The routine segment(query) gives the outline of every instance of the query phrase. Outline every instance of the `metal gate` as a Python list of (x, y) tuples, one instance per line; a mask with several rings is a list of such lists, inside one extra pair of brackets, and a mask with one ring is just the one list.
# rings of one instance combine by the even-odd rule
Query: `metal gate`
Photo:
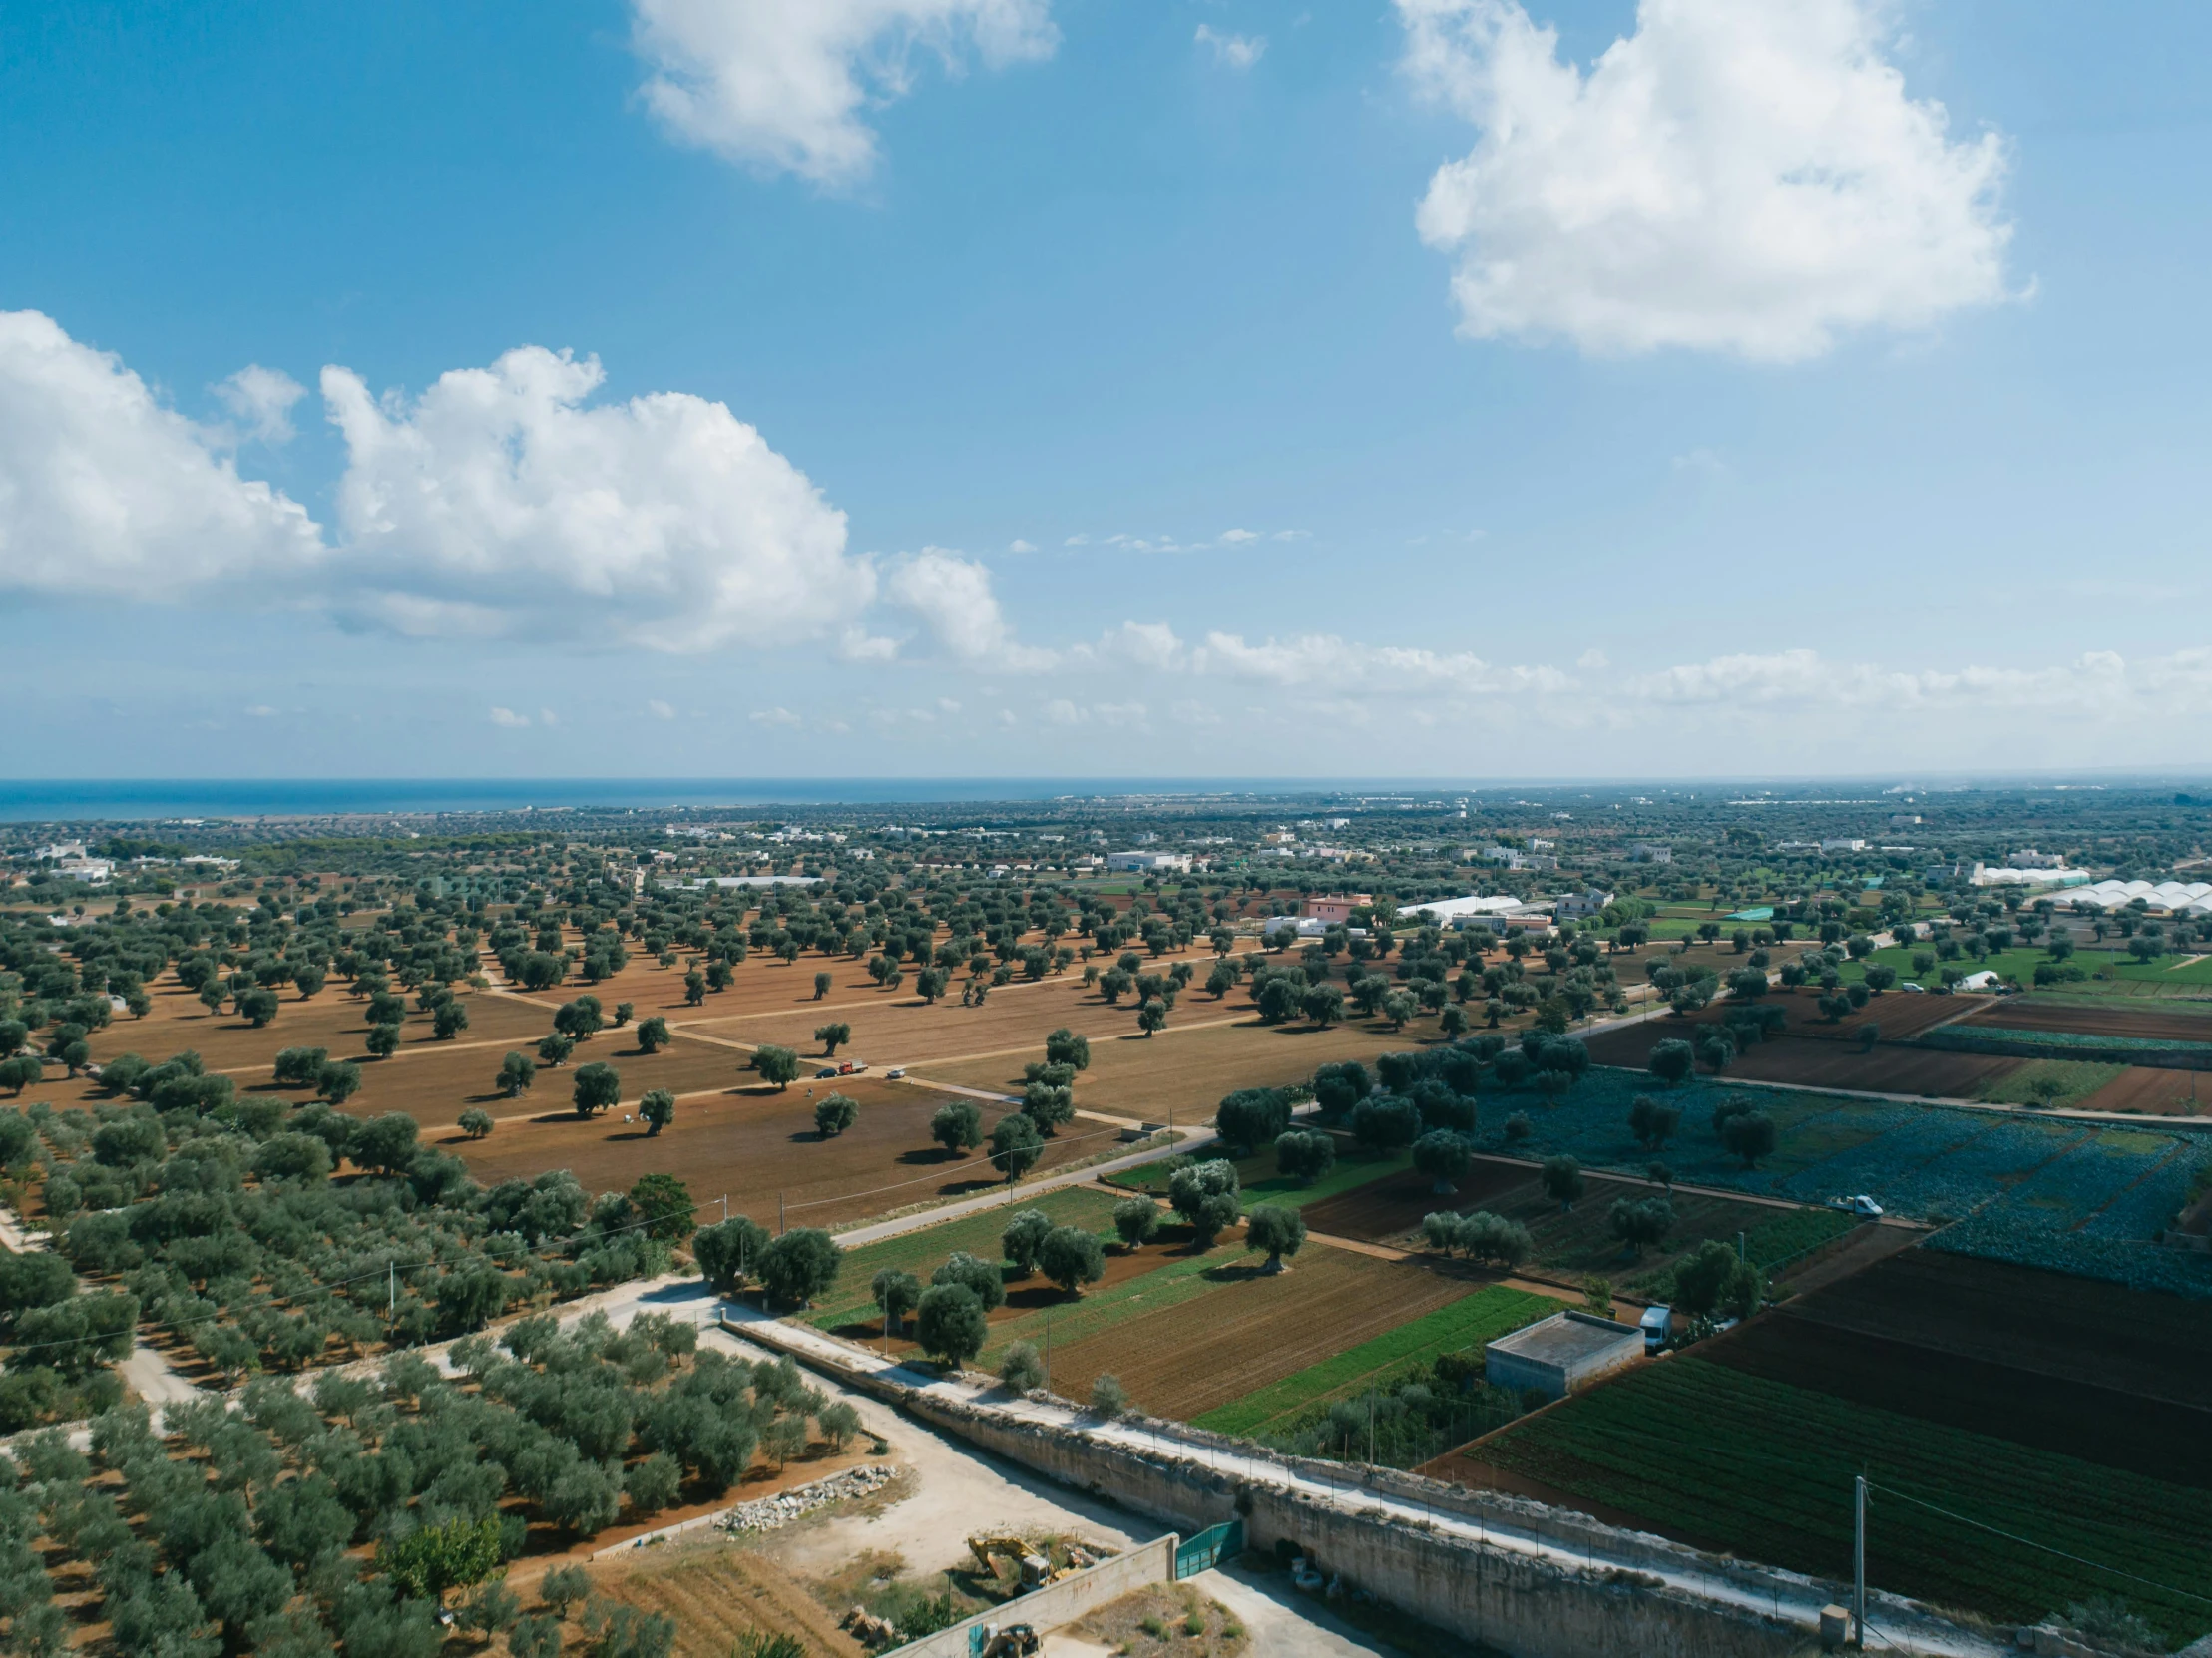
[(1174, 1576), (1179, 1580), (1209, 1569), (1224, 1557), (1234, 1558), (1244, 1550), (1244, 1531), (1242, 1519), (1237, 1519), (1213, 1526), (1181, 1542), (1176, 1551)]

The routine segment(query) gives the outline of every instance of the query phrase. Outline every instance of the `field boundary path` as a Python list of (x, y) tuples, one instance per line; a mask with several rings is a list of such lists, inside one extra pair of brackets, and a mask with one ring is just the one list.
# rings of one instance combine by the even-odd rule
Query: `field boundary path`
[[(1153, 1419), (1100, 1420), (1057, 1398), (1012, 1396), (992, 1382), (932, 1375), (740, 1304), (722, 1302), (715, 1316), (730, 1332), (914, 1410), (926, 1421), (957, 1428), (966, 1417), (1042, 1433), (1078, 1454), (1084, 1446), (1126, 1452), (1199, 1490), (1201, 1483), (1226, 1496), (1244, 1486), (1265, 1489), (1281, 1497), (1547, 1566), (1579, 1580), (1602, 1579), (1610, 1572), (1630, 1572), (1733, 1620), (1775, 1620), (1806, 1636), (1817, 1635), (1820, 1610), (1837, 1598), (1837, 1586), (1775, 1568), (1723, 1561), (1656, 1537), (1606, 1526), (1582, 1514), (1518, 1499), (1499, 1499), (1394, 1470), (1343, 1467), (1288, 1458), (1240, 1441)], [(2010, 1649), (1964, 1628), (1920, 1614), (1905, 1600), (1869, 1589), (1870, 1622), (1893, 1650), (1922, 1652), (1936, 1658), (1995, 1658)]]

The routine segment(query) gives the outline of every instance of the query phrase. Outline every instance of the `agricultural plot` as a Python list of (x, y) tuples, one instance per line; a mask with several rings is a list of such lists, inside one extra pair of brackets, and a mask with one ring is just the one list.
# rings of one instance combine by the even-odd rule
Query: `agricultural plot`
[(1255, 1256), (1246, 1267), (1225, 1269), (1209, 1290), (1169, 1306), (1136, 1313), (1102, 1334), (1063, 1346), (1056, 1333), (1052, 1370), (1055, 1391), (1080, 1399), (1102, 1372), (1116, 1374), (1134, 1400), (1155, 1414), (1188, 1421), (1475, 1292), (1470, 1285), (1402, 1264), (1311, 1244), (1296, 1257), (1293, 1270), (1272, 1276), (1261, 1272)]
[(1259, 1437), (1287, 1424), (1307, 1411), (1388, 1383), (1442, 1355), (1477, 1348), (1559, 1310), (1554, 1298), (1493, 1284), (1375, 1338), (1194, 1419), (1195, 1426), (1229, 1434)]
[[(1411, 1157), (1405, 1152), (1380, 1154), (1360, 1149), (1343, 1136), (1337, 1134), (1339, 1160), (1328, 1173), (1309, 1183), (1280, 1173), (1271, 1146), (1235, 1162), (1246, 1206), (1257, 1201), (1291, 1205), (1300, 1208), (1312, 1229), (1352, 1236), (1365, 1236), (1322, 1224), (1318, 1210), (1340, 1196), (1408, 1171)], [(1170, 1171), (1159, 1165), (1141, 1165), (1109, 1176), (1110, 1184), (1164, 1196), (1171, 1178)]]
[(1006, 1224), (1021, 1207), (1039, 1207), (1059, 1225), (1079, 1226), (1105, 1234), (1110, 1231), (1110, 1213), (1117, 1199), (1104, 1192), (1079, 1185), (1045, 1194), (1032, 1203), (988, 1209), (921, 1230), (906, 1233), (845, 1251), (835, 1282), (817, 1301), (811, 1323), (827, 1331), (867, 1322), (877, 1314), (870, 1287), (875, 1274), (884, 1270), (907, 1271), (926, 1283), (931, 1272), (957, 1250), (991, 1261), (1001, 1261), (1000, 1238)]
[[(1868, 1581), (1884, 1589), (2011, 1622), (2033, 1621), (2072, 1602), (2118, 1593), (2176, 1644), (2212, 1629), (2212, 1492), (1835, 1397), (1692, 1354), (1637, 1370), (1509, 1428), (1470, 1451), (1483, 1463), (1554, 1492), (1632, 1517), (1638, 1524), (1701, 1547), (1738, 1552), (1833, 1580), (1849, 1575), (1854, 1477), (1864, 1472), (1877, 1486), (1868, 1538)], [(2173, 1594), (2116, 1573), (2171, 1587)]]
[(2151, 1115), (2199, 1115), (2212, 1108), (2212, 1079), (2192, 1070), (2183, 1071), (2143, 1066), (2119, 1066), (2112, 1078), (2095, 1092), (2070, 1103), (2090, 1110)]
[(1807, 1251), (1851, 1228), (1850, 1219), (1829, 1210), (1802, 1210), (1678, 1190), (1668, 1196), (1676, 1222), (1664, 1241), (1636, 1254), (1609, 1231), (1609, 1207), (1617, 1199), (1641, 1200), (1661, 1193), (1646, 1181), (1590, 1177), (1588, 1193), (1567, 1210), (1546, 1192), (1534, 1165), (1486, 1158), (1479, 1160), (1451, 1197), (1436, 1196), (1427, 1177), (1411, 1173), (1375, 1181), (1307, 1209), (1308, 1225), (1317, 1230), (1415, 1250), (1426, 1248), (1418, 1228), (1425, 1214), (1448, 1208), (1463, 1214), (1483, 1209), (1527, 1226), (1534, 1249), (1527, 1266), (1538, 1274), (1573, 1281), (1598, 1274), (1633, 1294), (1659, 1285), (1675, 1260), (1713, 1238), (1735, 1244), (1741, 1236), (1752, 1259), (1768, 1266)]
[[(1162, 1122), (1171, 1109), (1182, 1123), (1209, 1117), (1221, 1097), (1241, 1087), (1286, 1085), (1307, 1081), (1319, 1065), (1347, 1058), (1371, 1062), (1380, 1053), (1418, 1046), (1421, 1036), (1413, 1030), (1395, 1036), (1385, 1027), (1356, 1022), (1317, 1031), (1303, 1024), (1271, 1027), (1258, 1024), (1241, 995), (1231, 994), (1217, 1015), (1205, 996), (1180, 1002), (1166, 1031), (1153, 1037), (1133, 1036), (1093, 1043), (1092, 1064), (1075, 1085), (1078, 1108)], [(1044, 1057), (1045, 1025), (1035, 1029), (1029, 1043), (999, 1057), (929, 1064), (921, 1073), (931, 1080), (1004, 1092), (1020, 1075), (1023, 1062)]]
[[(1115, 1007), (1084, 991), (1079, 978), (1071, 976), (994, 990), (983, 1008), (962, 1008), (957, 994), (932, 1006), (907, 991), (871, 993), (873, 1000), (738, 1017), (699, 1019), (695, 1009), (675, 1029), (753, 1046), (775, 1042), (807, 1055), (821, 1051), (812, 1031), (831, 1021), (850, 1025), (852, 1034), (844, 1052), (864, 1056), (873, 1066), (911, 1066), (937, 1061), (1042, 1049), (1046, 1033), (1063, 1026), (1088, 1036), (1094, 1042), (1135, 1034), (1135, 1008), (1127, 998)], [(1186, 1021), (1209, 1017), (1210, 999), (1180, 1000), (1174, 1015)], [(1019, 1092), (1021, 1065), (1001, 1063), (997, 1084), (1004, 1085), (1008, 1075)]]
[[(952, 1156), (929, 1140), (928, 1123), (942, 1096), (871, 1078), (845, 1078), (837, 1085), (860, 1106), (854, 1126), (825, 1140), (812, 1123), (812, 1103), (802, 1089), (679, 1100), (672, 1125), (656, 1137), (618, 1111), (588, 1122), (557, 1110), (518, 1122), (501, 1122), (489, 1137), (474, 1142), (454, 1132), (438, 1137), (441, 1148), (461, 1156), (482, 1184), (569, 1167), (590, 1190), (627, 1189), (645, 1172), (670, 1172), (683, 1180), (695, 1199), (716, 1204), (700, 1218), (719, 1219), (718, 1198), (727, 1195), (731, 1214), (742, 1213), (773, 1228), (780, 1203), (790, 1226), (842, 1226), (907, 1207), (1004, 1187), (1003, 1177), (981, 1155)], [(1113, 1133), (1078, 1123), (1048, 1142), (1040, 1174), (1116, 1146)], [(987, 1129), (1007, 1109), (977, 1101)]]
[[(1513, 1148), (1519, 1155), (1572, 1154), (1587, 1166), (1640, 1173), (1653, 1154), (1628, 1132), (1628, 1105), (1637, 1092), (1662, 1093), (1683, 1112), (1680, 1133), (1661, 1154), (1681, 1181), (1813, 1203), (1839, 1193), (1869, 1192), (1895, 1212), (1923, 1219), (1961, 1220), (1932, 1245), (2140, 1286), (2212, 1295), (2212, 1260), (2161, 1248), (2154, 1240), (2184, 1203), (2207, 1148), (2187, 1133), (1855, 1100), (1699, 1079), (1666, 1091), (1647, 1075), (1595, 1067), (1561, 1104), (1549, 1109), (1526, 1095), (1531, 1137)], [(1751, 1169), (1727, 1154), (1711, 1124), (1714, 1106), (1735, 1100), (1762, 1112), (1776, 1125), (1776, 1149)], [(1495, 1152), (1507, 1144), (1498, 1112), (1487, 1108), (1480, 1143)]]
[(2201, 1010), (2178, 1004), (2146, 1007), (2104, 1000), (2086, 1003), (2042, 995), (2004, 999), (1975, 1011), (1963, 1024), (1973, 1028), (1997, 1028), (2018, 1032), (2077, 1033), (2098, 1037), (2147, 1039), (2159, 1043), (2212, 1043), (2212, 1005)]

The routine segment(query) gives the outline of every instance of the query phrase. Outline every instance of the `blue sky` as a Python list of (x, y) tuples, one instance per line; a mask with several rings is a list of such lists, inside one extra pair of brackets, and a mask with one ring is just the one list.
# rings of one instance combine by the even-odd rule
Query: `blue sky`
[(2206, 763), (2212, 660), (2204, 644), (2205, 307), (2209, 13), (2150, 5), (2067, 19), (2054, 8), (1683, 0), (1662, 6), (1410, 0), (1339, 7), (1232, 0), (561, 0), (459, 7), (20, 6), (0, 14), (0, 583), (14, 710), (1, 753), (16, 775), (1367, 775), (1832, 773)]

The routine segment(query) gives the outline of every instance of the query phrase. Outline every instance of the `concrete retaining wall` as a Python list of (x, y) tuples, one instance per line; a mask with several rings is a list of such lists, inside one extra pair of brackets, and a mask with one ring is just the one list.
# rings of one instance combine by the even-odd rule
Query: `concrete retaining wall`
[(1093, 1611), (1146, 1585), (1173, 1582), (1179, 1537), (1173, 1532), (1056, 1583), (1021, 1596), (1012, 1602), (895, 1649), (891, 1658), (970, 1658), (972, 1628), (1029, 1623), (1042, 1633), (1079, 1620)]
[[(732, 1325), (731, 1332), (792, 1357), (1009, 1460), (1175, 1527), (1183, 1536), (1241, 1515), (1248, 1547), (1271, 1553), (1280, 1539), (1313, 1559), (1320, 1569), (1427, 1623), (1494, 1645), (1520, 1658), (1587, 1658), (1594, 1653), (1635, 1653), (1640, 1658), (1783, 1658), (1806, 1648), (1810, 1629), (1740, 1611), (1669, 1588), (1643, 1586), (1436, 1531), (1424, 1521), (1399, 1519), (1360, 1498), (1371, 1490), (1463, 1517), (1536, 1530), (1561, 1548), (1585, 1547), (1611, 1565), (1723, 1575), (1756, 1595), (1771, 1587), (1802, 1597), (1807, 1579), (1763, 1567), (1717, 1560), (1648, 1534), (1621, 1531), (1583, 1515), (1495, 1492), (1474, 1491), (1407, 1473), (1281, 1456), (1245, 1442), (1164, 1423), (1194, 1451), (1190, 1460), (1137, 1451), (1072, 1428), (1014, 1421), (995, 1412), (924, 1393), (870, 1372), (833, 1365), (759, 1325)], [(1334, 1501), (1228, 1478), (1202, 1460), (1208, 1444), (1338, 1486)], [(1891, 1603), (1893, 1629), (1920, 1621), (1900, 1603)]]

